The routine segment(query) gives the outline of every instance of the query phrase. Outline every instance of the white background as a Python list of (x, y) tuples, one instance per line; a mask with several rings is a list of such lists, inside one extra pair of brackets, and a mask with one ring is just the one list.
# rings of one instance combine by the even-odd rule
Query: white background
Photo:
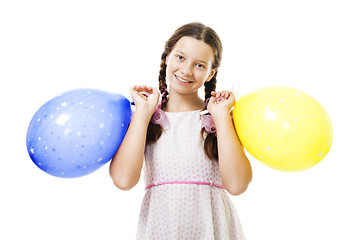
[(30, 1), (6, 0), (0, 2), (0, 60), (1, 98), (0, 151), (1, 155), (0, 178), (0, 214), (1, 222), (0, 239), (134, 239), (144, 186), (142, 179), (136, 187), (126, 192), (119, 190), (113, 185), (108, 173), (108, 164), (96, 172), (84, 177), (73, 179), (65, 179), (53, 177), (39, 170), (32, 162), (27, 153), (25, 138), (28, 125), (32, 117), (41, 105), (59, 93), (72, 89), (89, 87), (120, 93), (129, 97), (128, 90), (135, 82), (156, 86), (161, 54), (166, 41), (177, 27), (192, 21), (200, 21), (216, 30), (222, 39), (224, 50), (223, 62), (218, 75), (218, 90), (235, 88), (240, 96), (261, 87), (279, 85), (297, 88), (311, 95), (325, 108), (331, 118), (334, 130), (334, 140), (330, 152), (320, 164), (306, 171), (294, 173), (285, 173), (267, 167), (249, 155), (254, 170), (254, 178), (248, 190), (242, 195), (231, 198), (236, 207), (248, 240), (274, 239), (279, 240), (333, 240), (338, 239), (359, 240), (360, 197), (359, 193), (360, 173), (359, 139), (360, 129), (359, 105), (360, 55), (360, 9), (355, 0), (305, 0), (299, 1), (279, 0), (232, 1), (107, 1), (81, 0), (45, 1), (34, 0)]

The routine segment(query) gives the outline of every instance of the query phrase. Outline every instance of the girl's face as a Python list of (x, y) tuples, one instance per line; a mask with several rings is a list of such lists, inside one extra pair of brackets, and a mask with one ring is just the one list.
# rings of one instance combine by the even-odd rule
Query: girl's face
[(186, 94), (197, 93), (197, 90), (204, 85), (204, 82), (210, 81), (214, 75), (217, 69), (212, 69), (212, 65), (214, 58), (214, 54), (212, 48), (207, 44), (200, 40), (190, 37), (181, 37), (175, 45), (171, 53), (167, 56), (166, 61), (167, 68), (166, 69), (166, 78), (171, 90), (173, 90), (179, 93)]

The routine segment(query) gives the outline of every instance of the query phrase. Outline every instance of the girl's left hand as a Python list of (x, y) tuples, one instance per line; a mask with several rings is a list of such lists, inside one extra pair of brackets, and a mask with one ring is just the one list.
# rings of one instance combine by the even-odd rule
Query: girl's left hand
[(212, 116), (214, 119), (218, 116), (224, 116), (224, 114), (230, 114), (230, 109), (234, 106), (235, 102), (235, 98), (234, 94), (230, 91), (224, 91), (226, 90), (219, 92), (214, 92), (214, 90), (211, 94), (212, 96), (210, 99), (207, 107), (208, 111)]

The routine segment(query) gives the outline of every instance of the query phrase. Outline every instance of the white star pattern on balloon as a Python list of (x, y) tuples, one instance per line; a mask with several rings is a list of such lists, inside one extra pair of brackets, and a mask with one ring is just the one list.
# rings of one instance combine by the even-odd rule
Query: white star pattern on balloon
[(81, 176), (93, 172), (110, 160), (119, 146), (125, 134), (131, 118), (131, 112), (130, 103), (126, 98), (119, 94), (114, 94), (96, 90), (91, 91), (80, 89), (71, 91), (61, 94), (45, 103), (35, 114), (29, 125), (27, 136), (28, 153), (33, 161), (39, 168), (48, 173), (55, 176), (68, 178)]

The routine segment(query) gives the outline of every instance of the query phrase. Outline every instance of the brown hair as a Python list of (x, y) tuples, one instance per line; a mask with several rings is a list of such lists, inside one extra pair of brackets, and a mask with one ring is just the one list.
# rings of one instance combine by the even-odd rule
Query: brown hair
[[(161, 56), (161, 60), (159, 76), (159, 89), (164, 98), (161, 107), (163, 110), (167, 103), (167, 94), (168, 96), (166, 80), (166, 59), (173, 49), (178, 40), (185, 36), (192, 37), (198, 40), (200, 40), (207, 44), (213, 49), (214, 55), (214, 60), (212, 64), (212, 69), (218, 68), (220, 64), (222, 56), (222, 45), (219, 37), (215, 31), (201, 23), (194, 22), (182, 26), (176, 30), (166, 43), (164, 51)], [(218, 160), (217, 139), (214, 133), (208, 133), (204, 140), (204, 148), (205, 152), (210, 159), (214, 160)], [(148, 127), (147, 138), (147, 144), (155, 142), (159, 139), (162, 133), (162, 128), (158, 125), (154, 124), (150, 122)], [(217, 71), (211, 80), (204, 83), (205, 95), (205, 101), (211, 97), (211, 92), (216, 90), (216, 81)], [(204, 127), (201, 131), (202, 136), (204, 136)]]

